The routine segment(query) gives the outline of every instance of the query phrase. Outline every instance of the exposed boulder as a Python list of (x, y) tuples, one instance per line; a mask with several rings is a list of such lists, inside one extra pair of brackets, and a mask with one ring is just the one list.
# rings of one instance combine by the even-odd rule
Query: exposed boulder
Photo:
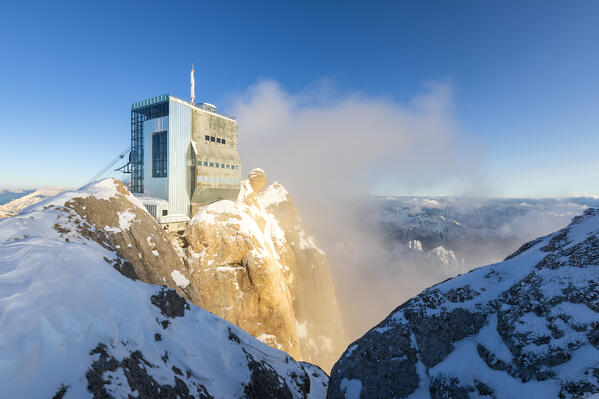
[(429, 397), (434, 398), (515, 398), (582, 398), (599, 391), (599, 235), (599, 210), (589, 209), (564, 229), (526, 244), (503, 262), (483, 267), (431, 287), (400, 306), (378, 325), (348, 347), (332, 370), (327, 398)]

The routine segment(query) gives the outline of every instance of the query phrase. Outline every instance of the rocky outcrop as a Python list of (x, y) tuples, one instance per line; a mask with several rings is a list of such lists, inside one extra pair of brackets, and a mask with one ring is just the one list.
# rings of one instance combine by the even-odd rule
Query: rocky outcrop
[(479, 268), (432, 287), (400, 306), (378, 325), (348, 347), (332, 370), (327, 398), (349, 398), (412, 397), (451, 398), (485, 397), (492, 398), (582, 398), (599, 391), (599, 249), (599, 210), (589, 209), (564, 229), (526, 244), (503, 262)]
[[(19, 215), (0, 221), (0, 353), (0, 384), (3, 398), (82, 398), (86, 397), (103, 398), (282, 398), (312, 399), (325, 397), (327, 375), (315, 365), (296, 361), (286, 353), (267, 346), (234, 325), (186, 301), (177, 292), (191, 296), (186, 271), (178, 269), (182, 263), (164, 237), (143, 209), (136, 207), (136, 201), (117, 181), (105, 180), (43, 202)], [(174, 289), (143, 283), (141, 279), (159, 279)], [(167, 265), (153, 260), (152, 256), (172, 263), (174, 277), (167, 273)]]
[(286, 351), (296, 358), (313, 362), (326, 369), (330, 368), (346, 342), (329, 268), (325, 255), (304, 232), (302, 222), (287, 191), (277, 182), (264, 189), (266, 177), (263, 171), (255, 169), (243, 183), (238, 201), (220, 201), (200, 209), (185, 233), (186, 259), (192, 280), (198, 282), (203, 306), (214, 313), (234, 323), (269, 345)]
[[(197, 282), (190, 279), (190, 275), (180, 255), (171, 244), (168, 234), (160, 228), (154, 219), (119, 180), (107, 179), (93, 185), (77, 194), (70, 194), (70, 198), (57, 208), (69, 222), (74, 223), (75, 231), (68, 227), (59, 219), (53, 228), (61, 233), (65, 240), (70, 240), (73, 235), (79, 233), (95, 241), (114, 252), (114, 256), (106, 257), (105, 261), (129, 278), (138, 279), (148, 283), (163, 285), (175, 289), (188, 300), (198, 306), (203, 306)], [(43, 208), (48, 209), (57, 206), (51, 201)], [(102, 192), (101, 196), (89, 193)]]

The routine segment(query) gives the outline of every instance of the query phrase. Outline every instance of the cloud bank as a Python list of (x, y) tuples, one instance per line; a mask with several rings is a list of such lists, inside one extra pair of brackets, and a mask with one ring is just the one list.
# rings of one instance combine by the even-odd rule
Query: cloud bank
[(479, 177), (473, 164), (479, 164), (477, 149), (468, 148), (458, 131), (454, 118), (452, 86), (445, 84), (427, 84), (422, 91), (404, 105), (385, 98), (373, 98), (357, 94), (335, 95), (328, 85), (316, 85), (298, 94), (289, 94), (275, 81), (263, 81), (252, 87), (236, 100), (234, 110), (240, 123), (239, 148), (246, 171), (260, 165), (274, 177), (289, 185), (293, 184), (296, 192), (312, 192), (316, 189), (326, 195), (368, 194), (387, 190), (394, 193), (427, 193), (433, 190), (443, 190), (447, 193), (459, 193), (467, 189), (471, 182)]
[[(245, 174), (255, 167), (264, 168), (270, 181), (279, 180), (289, 190), (310, 232), (314, 233), (318, 244), (328, 253), (342, 310), (352, 336), (372, 325), (376, 318), (382, 316), (432, 281), (430, 270), (424, 271), (413, 265), (395, 268), (393, 276), (377, 273), (379, 268), (367, 259), (382, 259), (377, 254), (384, 252), (385, 238), (372, 231), (366, 231), (355, 223), (358, 197), (371, 194), (419, 194), (437, 192), (452, 194), (470, 194), (481, 189), (481, 162), (478, 148), (466, 145), (473, 141), (460, 132), (454, 116), (453, 91), (451, 85), (438, 83), (428, 84), (408, 102), (400, 103), (388, 98), (374, 98), (355, 93), (338, 95), (327, 84), (317, 84), (297, 94), (288, 93), (276, 81), (262, 81), (235, 99), (234, 113), (239, 121), (239, 148)], [(337, 256), (341, 252), (356, 251), (356, 257)]]

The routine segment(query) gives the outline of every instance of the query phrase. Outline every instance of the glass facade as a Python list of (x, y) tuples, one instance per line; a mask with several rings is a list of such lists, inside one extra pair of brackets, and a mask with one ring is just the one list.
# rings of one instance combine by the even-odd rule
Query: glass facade
[(144, 193), (143, 171), (144, 165), (143, 161), (144, 157), (143, 138), (143, 122), (147, 120), (168, 116), (169, 112), (169, 96), (168, 94), (137, 102), (132, 105), (131, 114), (131, 191), (135, 193)]

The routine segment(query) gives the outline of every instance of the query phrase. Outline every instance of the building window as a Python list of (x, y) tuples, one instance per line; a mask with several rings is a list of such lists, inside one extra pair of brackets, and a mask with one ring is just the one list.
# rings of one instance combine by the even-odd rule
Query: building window
[(210, 136), (209, 135), (205, 135), (205, 139), (206, 141), (210, 141)]
[(162, 210), (162, 216), (167, 216), (168, 214), (168, 210)]
[(214, 163), (212, 162), (210, 162), (209, 166), (212, 167), (214, 166)]
[(216, 141), (217, 143), (221, 143), (221, 138), (217, 138)]
[(221, 168), (225, 168), (225, 165), (223, 164), (221, 164)]
[(206, 161), (204, 161), (203, 166), (208, 166), (208, 162)]
[(157, 132), (152, 135), (152, 177), (167, 177), (167, 134), (166, 130), (161, 132)]
[(222, 140), (222, 144), (226, 144), (226, 139), (223, 138)]
[(215, 142), (215, 137), (213, 136), (210, 137), (211, 142)]
[(229, 169), (230, 167), (230, 166), (228, 163), (226, 166), (226, 169)]

